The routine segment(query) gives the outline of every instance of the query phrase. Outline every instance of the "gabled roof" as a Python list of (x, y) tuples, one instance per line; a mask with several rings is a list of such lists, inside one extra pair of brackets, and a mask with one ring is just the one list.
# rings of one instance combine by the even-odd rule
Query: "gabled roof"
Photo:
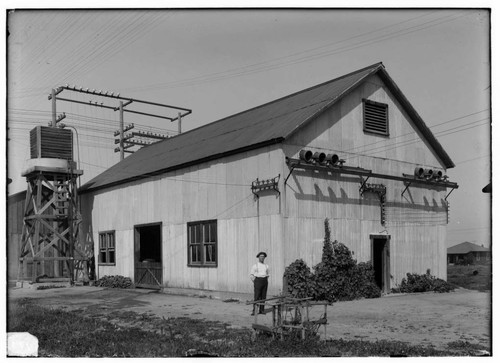
[(318, 85), (200, 127), (143, 148), (108, 169), (82, 186), (80, 190), (82, 192), (104, 188), (186, 167), (207, 161), (276, 143), (282, 142), (304, 125), (321, 114), (371, 75), (378, 74), (405, 109), (446, 167), (450, 168), (455, 165), (420, 117), (386, 72), (382, 62), (370, 66)]
[(487, 252), (491, 251), (489, 249), (475, 244), (470, 242), (464, 242), (457, 245), (448, 248), (447, 250), (447, 254), (466, 254), (472, 252)]

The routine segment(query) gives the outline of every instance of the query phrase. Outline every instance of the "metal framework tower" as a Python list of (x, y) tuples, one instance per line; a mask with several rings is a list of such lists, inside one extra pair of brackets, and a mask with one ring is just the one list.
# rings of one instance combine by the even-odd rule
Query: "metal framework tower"
[(30, 132), (31, 158), (22, 174), (27, 180), (27, 186), (19, 266), (18, 281), (22, 281), (31, 278), (31, 282), (37, 282), (37, 278), (44, 277), (49, 280), (54, 279), (73, 282), (74, 276), (75, 248), (81, 216), (79, 212), (77, 193), (77, 177), (83, 174), (83, 170), (77, 170), (72, 156), (73, 148), (71, 131), (53, 127), (38, 126)]

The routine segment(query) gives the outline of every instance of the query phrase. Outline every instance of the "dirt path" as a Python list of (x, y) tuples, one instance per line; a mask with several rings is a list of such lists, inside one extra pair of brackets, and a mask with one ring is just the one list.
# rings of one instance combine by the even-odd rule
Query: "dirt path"
[[(431, 345), (442, 350), (449, 342), (462, 341), (489, 346), (491, 341), (491, 294), (461, 289), (451, 293), (430, 293), (403, 295), (391, 295), (377, 299), (369, 299), (336, 303), (328, 307), (328, 316), (327, 337), (335, 339), (388, 340), (397, 340), (414, 344)], [(36, 299), (39, 304), (71, 310), (77, 310), (87, 315), (106, 314), (131, 311), (141, 314), (153, 314), (159, 317), (187, 317), (230, 323), (234, 328), (251, 326), (253, 319), (249, 314), (251, 309), (244, 301), (226, 302), (215, 299), (157, 293), (149, 290), (132, 289), (128, 290), (106, 289), (91, 287), (74, 287), (43, 290), (23, 289), (8, 289), (8, 300), (12, 301), (25, 297)], [(271, 314), (259, 317), (259, 323), (271, 325)]]

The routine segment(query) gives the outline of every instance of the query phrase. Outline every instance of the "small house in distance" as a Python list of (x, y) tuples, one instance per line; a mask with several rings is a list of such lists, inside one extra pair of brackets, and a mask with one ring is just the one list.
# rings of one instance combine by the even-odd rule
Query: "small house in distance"
[(478, 263), (483, 263), (491, 261), (491, 250), (482, 246), (469, 242), (464, 242), (448, 248), (447, 253), (448, 263), (453, 264), (467, 263), (471, 264)]
[(311, 267), (320, 261), (324, 234), (324, 220), (329, 219), (332, 236), (353, 251), (355, 260), (373, 262), (378, 284), (386, 293), (410, 272), (424, 274), (429, 268), (433, 275), (446, 280), (446, 226), (448, 222), (448, 194), (459, 186), (445, 177), (446, 169), (454, 167), (453, 162), (413, 107), (389, 75), (381, 62), (351, 73), (145, 147), (110, 168), (81, 187), (83, 221), (80, 230), (82, 238), (94, 240), (98, 276), (119, 275), (130, 277), (137, 286), (167, 288), (210, 290), (212, 295), (221, 292), (251, 292), (253, 288), (248, 273), (258, 251), (265, 251), (271, 271), (269, 294), (276, 294), (283, 290), (283, 274), (286, 266), (301, 258)]

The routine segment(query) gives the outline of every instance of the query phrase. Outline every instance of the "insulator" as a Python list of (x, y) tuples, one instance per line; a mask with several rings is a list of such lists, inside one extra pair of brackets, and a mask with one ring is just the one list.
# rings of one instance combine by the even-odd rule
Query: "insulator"
[(313, 155), (312, 151), (303, 149), (299, 153), (299, 158), (304, 161), (307, 162), (311, 162), (312, 160)]
[(326, 158), (326, 154), (322, 152), (316, 152), (313, 154), (313, 158), (317, 163), (322, 164), (325, 162)]
[(433, 174), (433, 178), (437, 180), (441, 180), (443, 176), (443, 172), (440, 170), (435, 170)]
[(337, 164), (339, 160), (339, 158), (337, 154), (328, 154), (325, 161), (330, 164), (333, 165)]
[(415, 176), (419, 178), (422, 178), (424, 175), (424, 169), (421, 167), (416, 167), (414, 173)]

